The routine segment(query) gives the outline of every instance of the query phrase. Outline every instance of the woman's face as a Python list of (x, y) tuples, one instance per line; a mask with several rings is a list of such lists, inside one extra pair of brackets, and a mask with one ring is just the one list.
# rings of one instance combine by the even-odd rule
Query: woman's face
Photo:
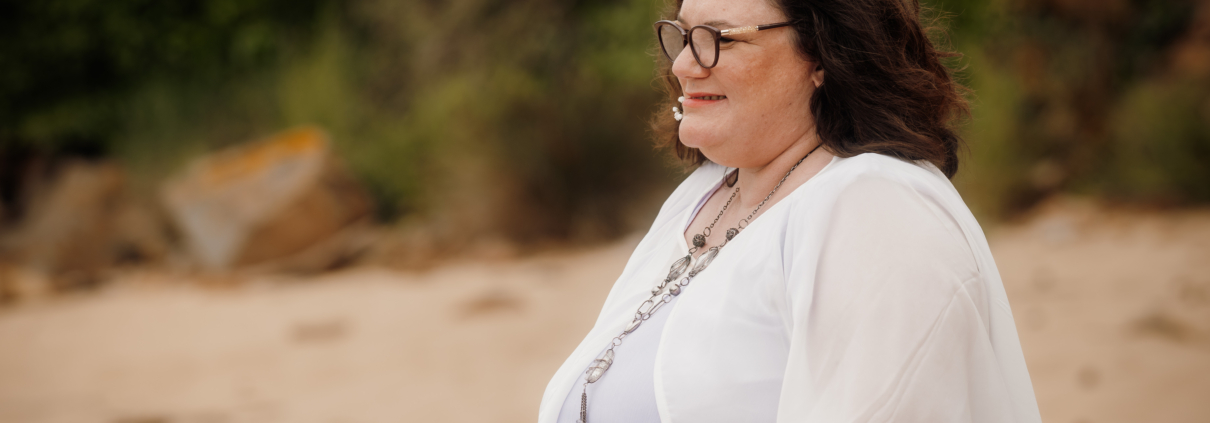
[[(715, 67), (706, 70), (698, 64), (689, 48), (685, 48), (675, 60), (672, 70), (678, 79), (685, 97), (679, 135), (685, 145), (698, 149), (711, 161), (730, 167), (753, 168), (763, 167), (793, 144), (814, 133), (814, 120), (809, 108), (809, 99), (818, 83), (823, 83), (823, 72), (797, 51), (793, 41), (793, 28), (781, 27), (757, 32), (721, 38), (718, 62)], [(705, 24), (721, 29), (783, 22), (787, 18), (767, 0), (684, 0), (677, 23), (687, 30), (692, 26)]]

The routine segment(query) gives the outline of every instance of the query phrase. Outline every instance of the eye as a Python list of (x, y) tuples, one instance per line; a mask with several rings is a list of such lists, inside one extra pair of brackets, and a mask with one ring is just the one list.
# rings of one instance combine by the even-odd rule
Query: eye
[(725, 37), (720, 37), (720, 43), (730, 43), (736, 41), (736, 40)]

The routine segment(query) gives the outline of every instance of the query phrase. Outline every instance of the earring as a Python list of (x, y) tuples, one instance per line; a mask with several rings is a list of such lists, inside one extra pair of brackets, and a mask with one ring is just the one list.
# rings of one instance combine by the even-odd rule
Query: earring
[[(677, 108), (679, 107), (674, 107), (672, 108), (673, 114), (673, 116), (676, 121), (681, 121), (683, 117), (683, 113)], [(684, 99), (683, 95), (682, 97), (678, 97), (678, 103), (683, 103)]]

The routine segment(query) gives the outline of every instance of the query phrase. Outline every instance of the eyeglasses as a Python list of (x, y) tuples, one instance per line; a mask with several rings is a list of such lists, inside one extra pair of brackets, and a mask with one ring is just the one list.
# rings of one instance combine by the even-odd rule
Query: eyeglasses
[(722, 30), (706, 25), (698, 25), (691, 28), (687, 31), (673, 21), (663, 20), (655, 22), (654, 26), (662, 51), (673, 62), (683, 51), (687, 44), (699, 65), (708, 69), (717, 65), (719, 55), (720, 39), (725, 36), (751, 33), (790, 25), (792, 22), (740, 27)]

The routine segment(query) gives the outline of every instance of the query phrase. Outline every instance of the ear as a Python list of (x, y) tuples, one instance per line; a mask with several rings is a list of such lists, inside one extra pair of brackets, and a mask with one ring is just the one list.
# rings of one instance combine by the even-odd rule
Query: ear
[(821, 64), (816, 64), (815, 69), (811, 73), (810, 79), (818, 90), (823, 84), (824, 82), (824, 70)]

